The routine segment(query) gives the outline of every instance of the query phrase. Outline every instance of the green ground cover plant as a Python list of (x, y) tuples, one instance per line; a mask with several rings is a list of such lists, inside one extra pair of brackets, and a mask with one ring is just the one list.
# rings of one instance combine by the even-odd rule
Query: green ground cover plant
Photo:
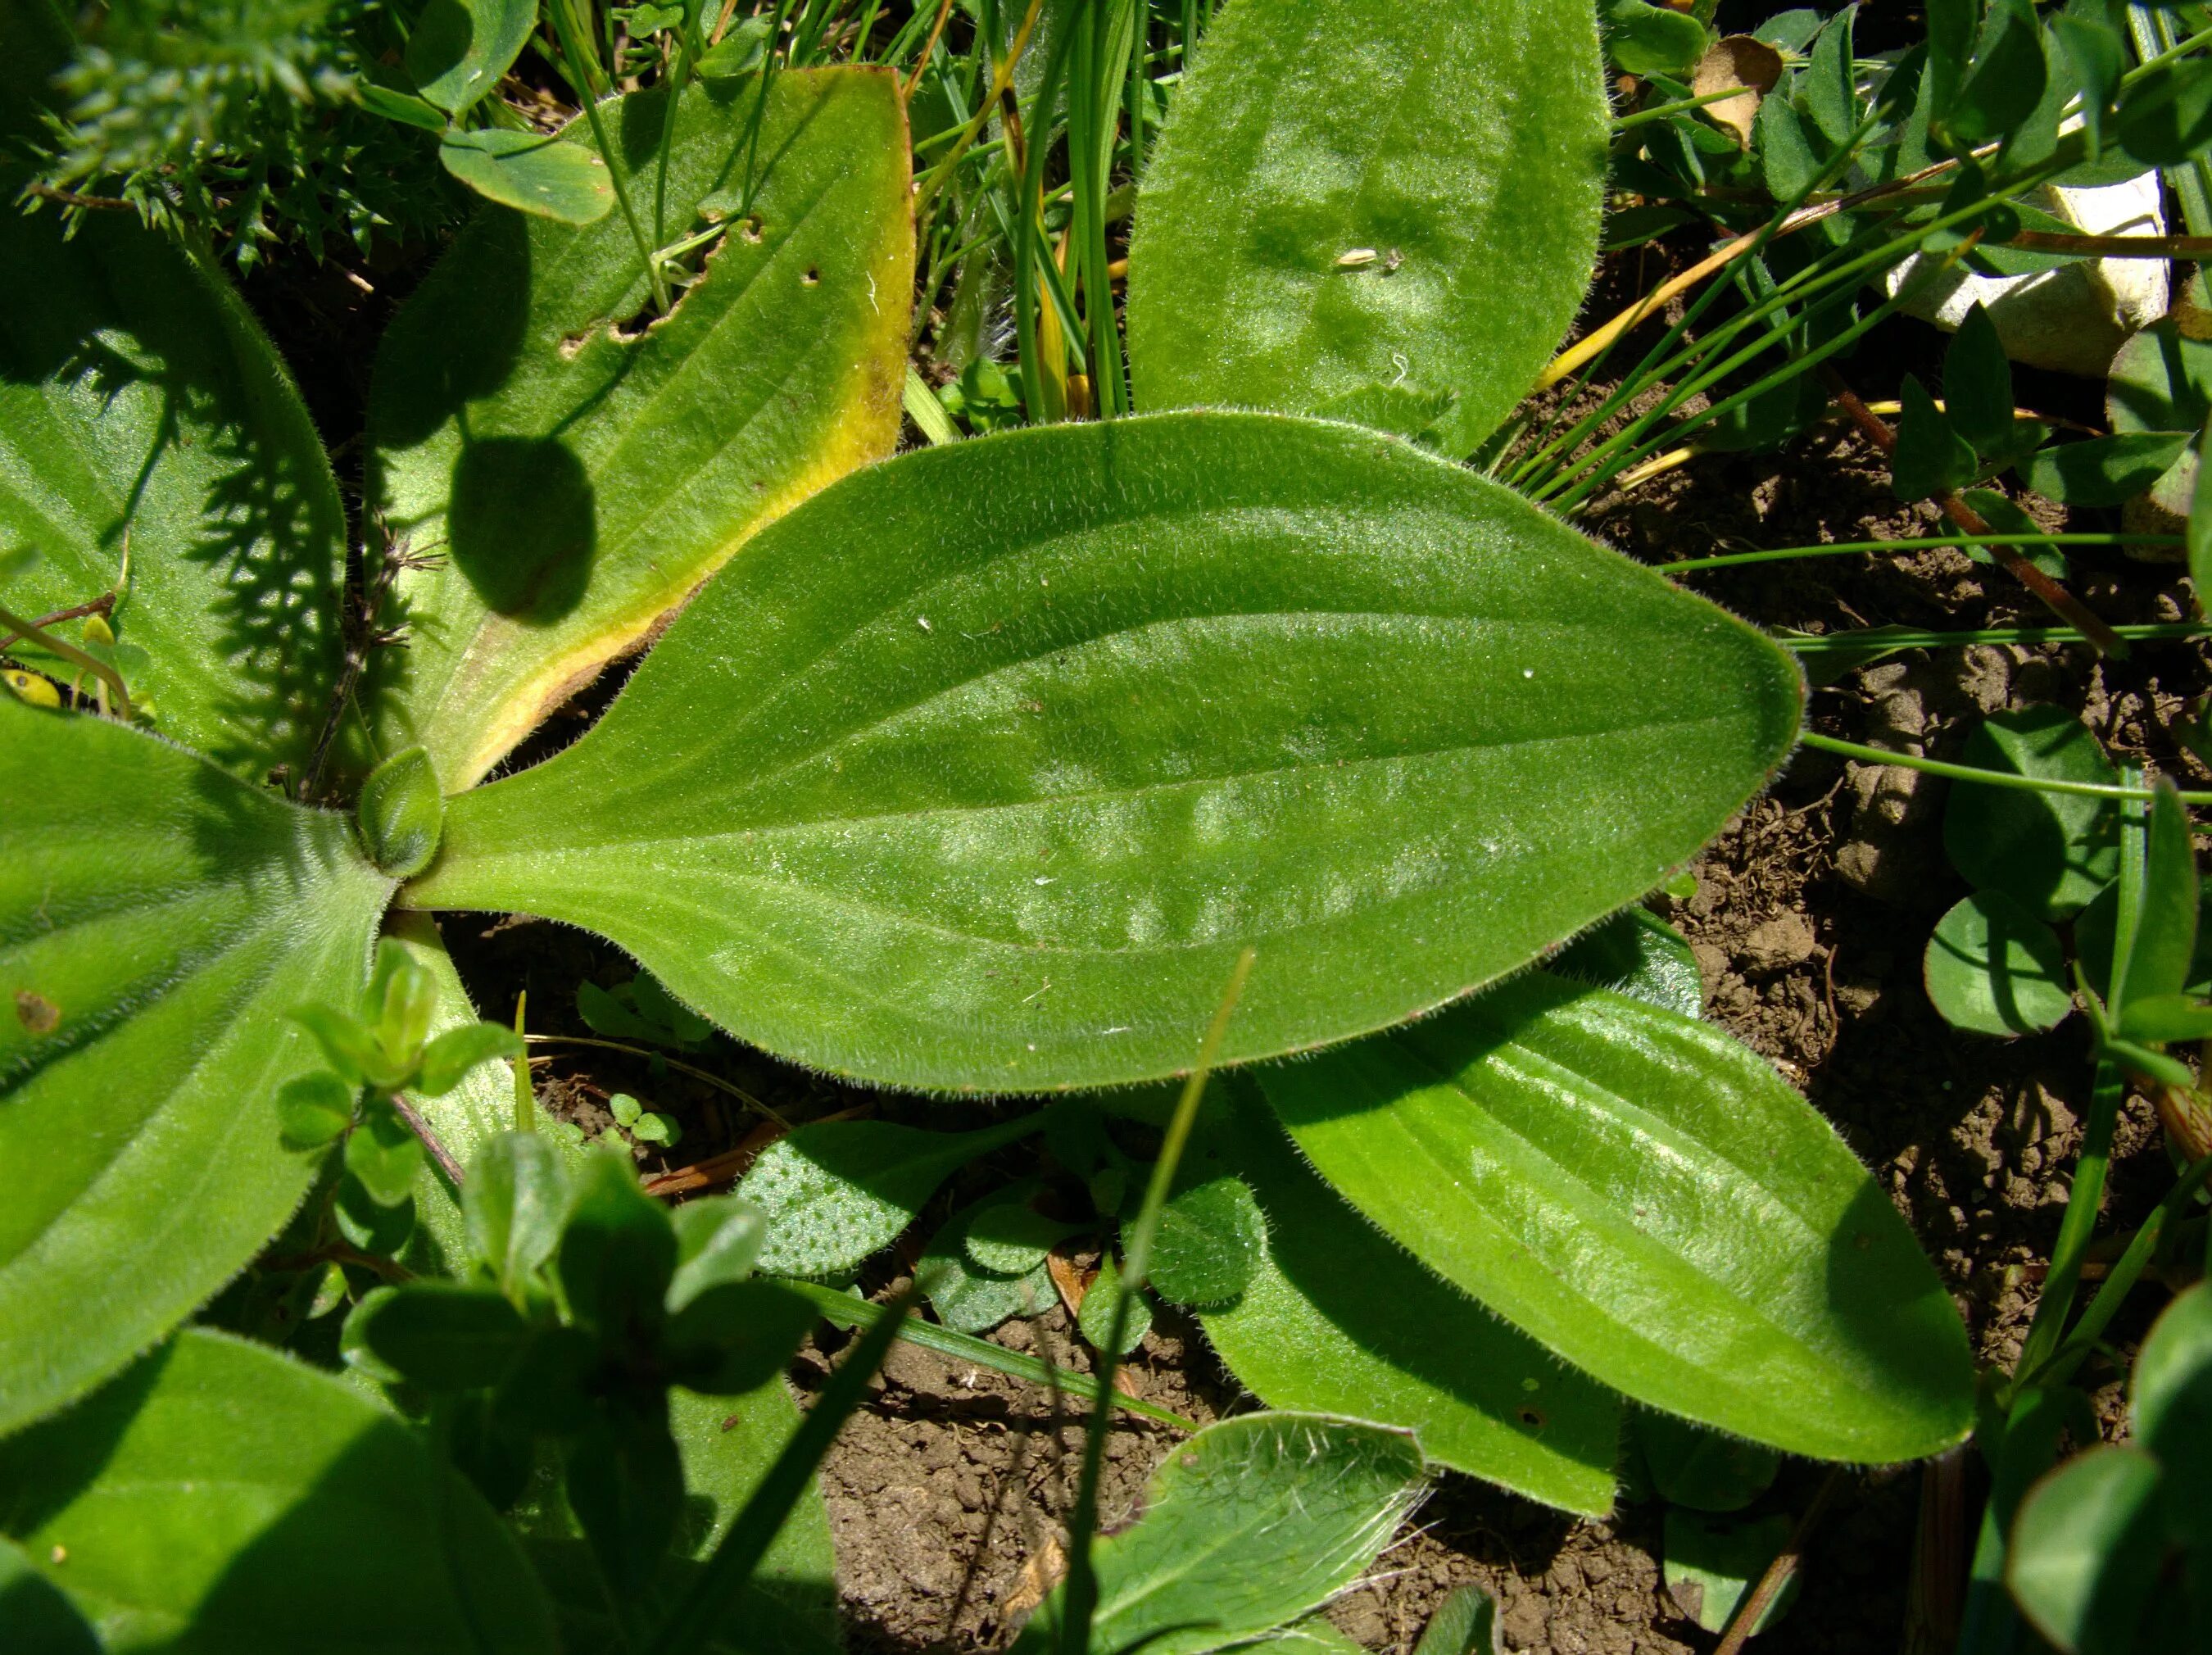
[[(1995, 1651), (2025, 1622), (2064, 1650), (2147, 1648), (2209, 1612), (2185, 1488), (2205, 1457), (2197, 1291), (2169, 1309), (2136, 1372), (2138, 1448), (2094, 1448), (2072, 1382), (2212, 1169), (2203, 1143), (2086, 1307), (2075, 1303), (2122, 1094), (2153, 1086), (2186, 1146), (2207, 1021), (2191, 807), (2207, 797), (2112, 764), (2063, 709), (1991, 715), (1951, 774), (1946, 845), (1972, 889), (1929, 942), (1927, 993), (1954, 1025), (1994, 1037), (2090, 1024), (2097, 1098), (2033, 1331), (2010, 1371), (1980, 1373), (1954, 1298), (1869, 1168), (1776, 1068), (1708, 1019), (1690, 946), (1646, 906), (1800, 749), (1903, 762), (1807, 727), (1808, 685), (1944, 635), (1769, 636), (1668, 575), (1850, 544), (1639, 565), (1577, 526), (1600, 497), (1706, 451), (1779, 446), (1840, 410), (1984, 558), (2100, 649), (2203, 636), (2199, 619), (2114, 630), (2074, 592), (2075, 542), (2154, 546), (2212, 574), (2191, 451), (2209, 405), (2183, 329), (2137, 334), (2113, 368), (2112, 434), (2085, 436), (2022, 412), (1996, 321), (1969, 312), (1931, 390), (1906, 375), (1888, 422), (1841, 377), (1853, 346), (1937, 277), (2093, 257), (2034, 192), (2168, 168), (2183, 202), (2212, 138), (2202, 9), (1944, 0), (1913, 47), (1863, 59), (1850, 7), (1719, 40), (1713, 5), (1133, 0), (600, 6), (592, 0), (57, 9), (0, 0), (0, 251), (21, 295), (0, 330), (0, 1612), (69, 1648), (313, 1648), (340, 1622), (374, 1648), (834, 1648), (834, 1566), (815, 1468), (897, 1338), (1023, 1375), (1088, 1405), (1065, 1574), (1013, 1646), (1076, 1652), (1341, 1645), (1323, 1611), (1369, 1571), (1439, 1471), (1598, 1517), (1630, 1486), (1668, 1500), (1668, 1572), (1736, 1641), (1781, 1613), (1789, 1524), (1750, 1511), (1784, 1455), (1858, 1466), (1978, 1449), (1994, 1471), (1960, 1647)], [(732, 1194), (657, 1201), (630, 1160), (688, 1128), (625, 1091), (592, 1145), (533, 1094), (526, 1024), (480, 1021), (432, 915), (556, 920), (619, 947), (630, 980), (574, 994), (598, 1043), (696, 1074), (723, 1037), (854, 1086), (921, 1094), (979, 1127), (778, 1116)], [(362, 431), (337, 453), (224, 266), (459, 226), (377, 339)], [(1193, 1423), (1117, 1389), (1117, 1363), (1172, 1311), (1262, 1404), (1176, 1443), (1130, 1528), (1100, 1538), (1102, 1462), (1115, 1415)], [(1717, 248), (1556, 356), (1604, 246), (1694, 231)], [(1060, 1296), (1093, 1356), (1080, 1375), (981, 1336)], [(2026, 496), (2086, 509), (2162, 501), (2174, 526), (2126, 536), (2046, 532)], [(858, 1335), (803, 1417), (781, 1375), (823, 1320)], [(1490, 1603), (1449, 1601), (1421, 1648), (1494, 1648)], [(854, 1290), (927, 1214), (906, 1287), (884, 1305)], [(359, 128), (348, 176), (404, 157), (356, 192), (302, 158)], [(616, 665), (621, 688), (580, 736), (556, 716)], [(944, 1187), (980, 1165), (1024, 1169), (943, 1217)]]

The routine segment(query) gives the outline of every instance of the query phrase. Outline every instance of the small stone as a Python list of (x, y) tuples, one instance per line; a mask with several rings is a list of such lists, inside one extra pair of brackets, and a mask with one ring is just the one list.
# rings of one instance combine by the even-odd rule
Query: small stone
[(1785, 970), (1812, 957), (1818, 942), (1809, 922), (1801, 913), (1787, 910), (1756, 925), (1739, 946), (1736, 956), (1748, 971), (1771, 972)]

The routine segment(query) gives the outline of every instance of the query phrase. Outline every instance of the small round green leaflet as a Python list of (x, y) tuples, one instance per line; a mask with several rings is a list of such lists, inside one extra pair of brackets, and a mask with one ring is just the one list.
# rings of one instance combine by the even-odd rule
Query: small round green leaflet
[(283, 1225), (309, 1184), (314, 1161), (283, 1146), (277, 1096), (288, 1080), (325, 1066), (315, 1044), (289, 1014), (304, 1003), (354, 1007), (362, 995), (376, 921), (392, 886), (362, 859), (345, 817), (295, 806), (168, 744), (91, 715), (43, 712), (0, 701), (0, 1433), (53, 1409), (121, 1367), (212, 1295)]
[(1592, 9), (1583, 0), (1239, 0), (1215, 21), (1182, 83), (1143, 182), (1130, 258), (1129, 360), (1137, 405), (1149, 411), (1194, 405), (1261, 406), (1318, 414), (1380, 387), (1457, 398), (1432, 423), (1441, 448), (1455, 457), (1469, 452), (1516, 404), (1559, 342), (1587, 289), (1597, 250), (1607, 115)]
[(2066, 1462), (2031, 1488), (2015, 1518), (2007, 1556), (2006, 1579), (2015, 1603), (2033, 1628), (2068, 1655), (2128, 1655), (2140, 1648), (2187, 1648), (2188, 1643), (2137, 1642), (2147, 1612), (2160, 1596), (2160, 1578), (2165, 1564), (2164, 1479), (2159, 1460), (2136, 1446), (2099, 1445)]
[(908, 454), (850, 477), (766, 532), (688, 606), (593, 731), (549, 763), (449, 800), (441, 858), (406, 893), (410, 907), (522, 910), (580, 924), (616, 940), (680, 1000), (766, 1049), (830, 1070), (903, 1086), (1018, 1092), (1162, 1079), (1183, 1070), (1244, 946), (1260, 959), (1226, 1038), (1225, 1062), (1278, 1055), (1391, 1025), (1495, 979), (1649, 889), (1698, 849), (1782, 758), (1796, 731), (1802, 680), (1784, 651), (1723, 611), (1587, 540), (1505, 490), (1390, 437), (1279, 415), (1188, 413), (1019, 431)]
[(1973, 1368), (1957, 1312), (1900, 1217), (1828, 1125), (1759, 1058), (1712, 1026), (1601, 989), (1580, 989), (1539, 973), (1517, 978), (1440, 1016), (1303, 1062), (1257, 1071), (1268, 1100), (1315, 1167), (1342, 1196), (1425, 1263), (1594, 1378), (1646, 1404), (1791, 1453), (1864, 1463), (1913, 1459), (1959, 1441), (1972, 1426)]
[(585, 227), (607, 216), (617, 201), (604, 161), (585, 146), (551, 135), (495, 128), (447, 132), (440, 146), (440, 158), (447, 171), (480, 195), (495, 203), (564, 224)]
[(408, 40), (404, 65), (423, 98), (441, 110), (458, 114), (492, 90), (524, 50), (538, 18), (536, 0), (430, 0), (422, 9)]
[(2132, 1421), (2136, 1440), (2180, 1476), (2184, 1490), (2168, 1505), (2176, 1528), (2189, 1530), (2199, 1544), (2212, 1544), (2212, 1518), (2201, 1499), (2203, 1469), (2212, 1463), (2212, 1292), (2201, 1283), (2178, 1296), (2160, 1316), (2140, 1352), (2130, 1382)]
[(1234, 1299), (1250, 1282), (1267, 1245), (1267, 1226), (1249, 1185), (1237, 1177), (1213, 1177), (1181, 1190), (1163, 1207), (1147, 1280), (1164, 1299), (1182, 1305), (1220, 1305)]
[(1979, 1033), (2009, 1036), (2039, 1032), (2057, 1025), (2074, 1007), (2063, 956), (2056, 932), (2000, 890), (1973, 892), (1950, 909), (1937, 923), (1924, 955), (1923, 978), (1929, 997), (1944, 1019), (1955, 1027)]
[[(760, 527), (846, 471), (890, 452), (896, 438), (914, 269), (908, 146), (901, 104), (887, 71), (841, 69), (777, 73), (762, 111), (757, 82), (687, 90), (678, 105), (667, 170), (666, 240), (706, 236), (694, 282), (669, 315), (654, 319), (638, 245), (620, 213), (578, 227), (492, 209), (481, 212), (396, 319), (380, 347), (369, 416), (368, 489), (395, 541), (422, 555), (398, 581), (411, 624), (409, 648), (377, 652), (368, 691), (385, 748), (425, 745), (448, 792), (466, 787), (610, 659), (634, 647)], [(665, 102), (646, 92), (607, 106), (609, 130), (662, 131)], [(580, 131), (557, 146), (606, 180)], [(527, 136), (489, 131), (462, 136), (479, 145)]]
[(0, 1525), (93, 1622), (112, 1655), (149, 1650), (210, 1655), (325, 1646), (336, 1627), (352, 1646), (458, 1655), (548, 1655), (559, 1646), (542, 1593), (514, 1539), (462, 1477), (441, 1465), (402, 1422), (343, 1382), (268, 1349), (210, 1331), (189, 1329), (69, 1413), (0, 1442)]
[[(1943, 837), (1953, 864), (1978, 889), (2002, 891), (2038, 917), (2054, 922), (2069, 917), (2095, 897), (2118, 873), (2118, 812), (2112, 801), (2089, 797), (1954, 782), (1946, 812)], [(1959, 762), (1967, 766), (2055, 780), (2114, 785), (2118, 778), (2092, 733), (2063, 708), (2041, 706), (1991, 715), (1970, 737)]]
[[(2212, 343), (2185, 334), (2178, 317), (2167, 316), (2138, 331), (2123, 344), (2114, 359), (2107, 389), (2107, 414), (2113, 433), (2197, 433), (2212, 416)], [(2148, 487), (2150, 501), (2170, 517), (2187, 518), (2194, 503), (2200, 469), (2194, 447), (2186, 448)]]

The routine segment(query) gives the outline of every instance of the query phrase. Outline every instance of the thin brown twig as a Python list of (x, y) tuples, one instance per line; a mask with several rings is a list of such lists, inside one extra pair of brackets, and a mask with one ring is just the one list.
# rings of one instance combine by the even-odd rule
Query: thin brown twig
[(940, 0), (940, 5), (931, 32), (918, 59), (915, 72), (900, 93), (901, 100), (903, 105), (909, 100), (922, 76), (926, 71), (945, 29), (952, 5), (952, 0)]
[(1831, 1470), (1813, 1500), (1797, 1523), (1784, 1549), (1771, 1562), (1755, 1586), (1739, 1603), (1712, 1655), (1738, 1655), (1775, 1598), (1799, 1567), (1807, 1542), (1841, 1488), (1846, 1468), (1839, 1465)]
[(394, 1284), (414, 1280), (414, 1273), (396, 1260), (367, 1253), (339, 1239), (303, 1253), (273, 1256), (262, 1260), (261, 1268), (270, 1271), (300, 1270), (330, 1263), (355, 1265), (368, 1269)]
[(137, 211), (136, 204), (127, 199), (83, 194), (38, 183), (26, 186), (25, 194), (79, 210), (108, 211)]
[[(2127, 658), (2128, 646), (2108, 625), (2065, 588), (2039, 569), (2014, 546), (1984, 544), (1993, 559), (2063, 621), (2078, 629), (2103, 654), (2116, 660)], [(1887, 458), (1894, 454), (1897, 441), (1895, 430), (1857, 397), (1832, 365), (1823, 364), (1820, 372), (1825, 384), (1860, 432)], [(1962, 534), (1985, 535), (1992, 532), (1990, 525), (1948, 490), (1933, 497), (1936, 502)]]
[(400, 1095), (391, 1094), (390, 1101), (394, 1110), (437, 1162), (456, 1190), (459, 1190), (464, 1181), (463, 1170), (422, 1116)]
[(618, 1042), (582, 1037), (529, 1034), (524, 1037), (530, 1044), (558, 1044), (610, 1050), (650, 1059), (658, 1056), (666, 1066), (723, 1091), (787, 1131), (793, 1124), (778, 1111), (735, 1084), (705, 1069), (683, 1062), (677, 1059)]
[[(33, 627), (41, 629), (64, 622), (98, 615), (105, 618), (112, 613), (118, 595), (111, 589), (95, 599), (56, 611), (35, 618), (32, 623)], [(0, 649), (4, 649), (22, 639), (27, 635), (15, 631), (0, 636)]]

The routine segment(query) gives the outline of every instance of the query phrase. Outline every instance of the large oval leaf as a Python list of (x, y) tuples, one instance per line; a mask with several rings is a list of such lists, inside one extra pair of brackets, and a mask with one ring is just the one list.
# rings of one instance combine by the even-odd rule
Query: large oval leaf
[(366, 977), (376, 918), (391, 885), (358, 855), (344, 818), (292, 806), (163, 742), (88, 715), (41, 713), (0, 697), (0, 1433), (58, 1406), (121, 1367), (216, 1292), (283, 1223), (307, 1189), (311, 1164), (280, 1145), (274, 1093), (286, 1079), (322, 1065), (311, 1041), (287, 1014), (305, 1002), (355, 1006)]
[(1130, 261), (1129, 362), (1140, 407), (1240, 404), (1318, 413), (1381, 385), (1456, 397), (1433, 427), (1447, 453), (1468, 453), (1526, 392), (1581, 303), (1596, 256), (1607, 120), (1593, 7), (1579, 0), (1235, 0), (1202, 42), (1143, 183)]
[(1425, 1458), (1565, 1509), (1598, 1517), (1611, 1511), (1622, 1418), (1619, 1400), (1428, 1270), (1376, 1230), (1302, 1161), (1263, 1103), (1240, 1092), (1215, 1129), (1191, 1148), (1197, 1156), (1216, 1152), (1250, 1184), (1269, 1219), (1267, 1256), (1236, 1303), (1199, 1312), (1208, 1340), (1240, 1382), (1273, 1408), (1351, 1414), (1415, 1432)]
[[(151, 658), (142, 691), (159, 712), (157, 727), (256, 782), (274, 765), (303, 769), (330, 709), (339, 665), (346, 516), (314, 429), (283, 365), (236, 294), (169, 240), (122, 214), (88, 213), (66, 239), (58, 214), (0, 211), (0, 264), (18, 301), (0, 307), (0, 546), (36, 548), (42, 561), (0, 594), (9, 609), (33, 618), (88, 604), (115, 590), (114, 631)], [(65, 642), (79, 639), (79, 622), (59, 624)], [(12, 196), (16, 183), (0, 167), (0, 186)]]
[(549, 1613), (517, 1543), (471, 1486), (429, 1454), (410, 1430), (348, 1384), (260, 1347), (204, 1329), (188, 1329), (64, 1416), (0, 1443), (0, 1524), (92, 1621), (112, 1655), (142, 1650), (213, 1655), (333, 1646), (465, 1655), (552, 1651), (557, 1646)]
[(1261, 1070), (1261, 1084), (1299, 1147), (1340, 1193), (1428, 1265), (1594, 1377), (1638, 1401), (1789, 1451), (1866, 1463), (1914, 1458), (1958, 1441), (1971, 1426), (1972, 1367), (1958, 1314), (1902, 1220), (1831, 1128), (1757, 1056), (1717, 1029), (1643, 1002), (1534, 973), (1440, 1017), (1304, 1062)]
[(1400, 1021), (1496, 977), (1651, 885), (1717, 828), (1787, 749), (1801, 700), (1796, 668), (1755, 631), (1566, 528), (1509, 491), (1375, 433), (1273, 415), (1186, 414), (1013, 433), (907, 455), (848, 478), (770, 531), (693, 602), (593, 732), (543, 766), (453, 800), (440, 860), (411, 891), (412, 906), (523, 910), (595, 928), (636, 954), (671, 991), (740, 1036), (800, 1061), (897, 1085), (1019, 1091), (1161, 1078), (1187, 1066), (1243, 946), (1261, 952), (1223, 1055), (1237, 1062), (1342, 1038)]
[[(848, 69), (779, 73), (762, 113), (757, 80), (685, 93), (667, 167), (667, 242), (719, 222), (731, 226), (672, 315), (647, 326), (647, 280), (622, 214), (580, 228), (496, 209), (482, 213), (393, 324), (380, 352), (371, 413), (371, 494), (386, 528), (423, 563), (401, 577), (410, 648), (379, 655), (387, 747), (423, 742), (449, 791), (466, 787), (607, 660), (632, 647), (758, 528), (847, 470), (891, 451), (898, 427), (914, 262), (903, 110), (887, 72)], [(660, 186), (654, 160), (665, 108), (657, 93), (607, 106), (605, 119), (630, 150), (631, 195), (647, 211)]]

